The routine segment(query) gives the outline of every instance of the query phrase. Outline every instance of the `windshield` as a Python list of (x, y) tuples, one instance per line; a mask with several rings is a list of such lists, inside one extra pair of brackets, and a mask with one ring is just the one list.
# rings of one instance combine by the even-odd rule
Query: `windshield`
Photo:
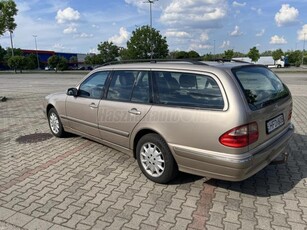
[(254, 110), (260, 109), (273, 103), (282, 98), (289, 96), (289, 91), (287, 88), (275, 74), (267, 68), (259, 66), (248, 66), (244, 67), (236, 68), (232, 69), (232, 71), (235, 76), (240, 84), (245, 94), (248, 103), (250, 108)]

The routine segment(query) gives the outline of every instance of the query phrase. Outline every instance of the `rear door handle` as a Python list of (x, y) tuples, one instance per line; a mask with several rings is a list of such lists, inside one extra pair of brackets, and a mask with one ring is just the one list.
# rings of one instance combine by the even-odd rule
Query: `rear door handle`
[(128, 111), (128, 113), (136, 115), (141, 115), (141, 111), (139, 111), (135, 108), (132, 108), (132, 109)]
[(89, 106), (89, 107), (94, 108), (98, 108), (98, 105), (94, 104), (96, 103), (91, 103)]

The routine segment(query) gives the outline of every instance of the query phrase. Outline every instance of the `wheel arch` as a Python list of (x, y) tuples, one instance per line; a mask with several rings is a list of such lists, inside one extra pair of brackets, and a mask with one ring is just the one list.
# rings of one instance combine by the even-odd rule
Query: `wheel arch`
[(48, 117), (48, 114), (51, 108), (55, 108), (52, 104), (48, 104), (46, 108), (46, 114)]
[(165, 139), (161, 134), (154, 130), (147, 128), (143, 129), (142, 129), (138, 131), (134, 137), (133, 142), (133, 156), (136, 160), (136, 147), (139, 140), (144, 136), (151, 133), (153, 134), (157, 134), (158, 135), (167, 143), (165, 140)]

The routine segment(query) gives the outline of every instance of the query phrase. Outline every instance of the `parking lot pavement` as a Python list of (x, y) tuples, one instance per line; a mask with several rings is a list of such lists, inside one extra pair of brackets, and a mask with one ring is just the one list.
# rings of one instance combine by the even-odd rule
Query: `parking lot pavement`
[(9, 100), (0, 104), (0, 229), (152, 229), (293, 229), (297, 230), (306, 229), (307, 223), (307, 80), (307, 74), (279, 74), (293, 92), (294, 101), (293, 120), (296, 127), (296, 131), (288, 149), (291, 156), (286, 164), (268, 166), (254, 176), (242, 182), (229, 182), (212, 179), (208, 181), (200, 177), (181, 173), (171, 184), (165, 185), (156, 184), (146, 179), (141, 173), (134, 159), (120, 152), (80, 137), (73, 136), (62, 139), (49, 136), (49, 128), (41, 109), (42, 97), (52, 92), (63, 91), (67, 88), (74, 85), (81, 79), (82, 75), (38, 74), (7, 75), (1, 74), (0, 79), (0, 96), (6, 96)]

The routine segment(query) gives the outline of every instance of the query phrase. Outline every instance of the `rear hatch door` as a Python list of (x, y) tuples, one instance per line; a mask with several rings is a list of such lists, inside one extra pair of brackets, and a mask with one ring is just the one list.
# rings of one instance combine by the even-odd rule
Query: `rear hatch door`
[(252, 66), (235, 67), (232, 71), (239, 83), (248, 106), (247, 110), (248, 112), (248, 118), (249, 122), (257, 122), (259, 135), (258, 141), (249, 146), (251, 150), (266, 142), (273, 141), (275, 136), (276, 137), (289, 128), (292, 112), (292, 100), (290, 92), (286, 85), (277, 77), (277, 75), (267, 68), (263, 66), (254, 65)]

